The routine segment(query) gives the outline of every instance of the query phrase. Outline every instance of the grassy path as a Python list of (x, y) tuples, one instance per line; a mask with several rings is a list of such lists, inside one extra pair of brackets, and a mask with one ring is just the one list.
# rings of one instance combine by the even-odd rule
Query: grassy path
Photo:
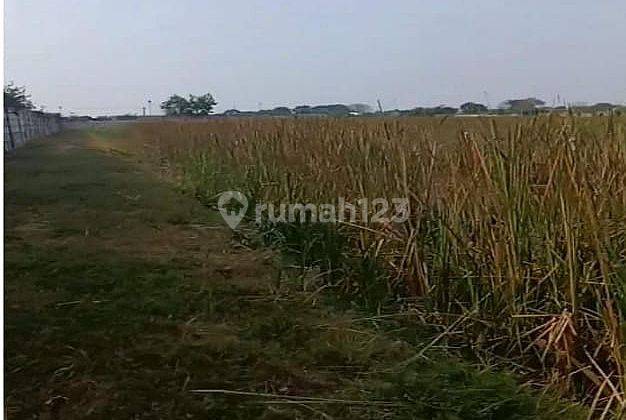
[[(470, 366), (450, 359), (423, 360), (401, 369), (393, 369), (416, 353), (415, 331), (401, 325), (393, 332), (379, 322), (315, 301), (277, 267), (277, 256), (267, 249), (251, 249), (236, 242), (217, 214), (205, 209), (147, 171), (132, 157), (116, 151), (113, 141), (76, 132), (30, 144), (5, 161), (5, 349), (6, 407), (8, 419), (137, 418), (426, 418), (574, 418), (577, 409), (541, 400), (534, 394), (521, 390), (511, 378), (502, 374), (482, 373)], [(192, 392), (199, 389), (218, 389), (240, 392), (233, 394)]]

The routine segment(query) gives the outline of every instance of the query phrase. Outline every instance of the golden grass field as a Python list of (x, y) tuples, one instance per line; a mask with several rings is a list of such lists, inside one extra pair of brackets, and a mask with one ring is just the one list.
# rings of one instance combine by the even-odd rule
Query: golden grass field
[(302, 263), (322, 267), (326, 286), (365, 304), (370, 310), (382, 312), (407, 308), (420, 313), (425, 322), (442, 328), (437, 344), (463, 348), (486, 365), (511, 367), (533, 382), (546, 384), (590, 405), (597, 414), (619, 413), (624, 403), (624, 315), (626, 305), (626, 121), (623, 117), (544, 116), (535, 118), (273, 119), (219, 119), (138, 124), (131, 130), (149, 156), (186, 189), (210, 205), (223, 190), (240, 190), (257, 202), (333, 202), (338, 198), (408, 197), (410, 201), (410, 219), (404, 224), (337, 224), (326, 230), (313, 226), (259, 226), (271, 243), (287, 244), (301, 256)]

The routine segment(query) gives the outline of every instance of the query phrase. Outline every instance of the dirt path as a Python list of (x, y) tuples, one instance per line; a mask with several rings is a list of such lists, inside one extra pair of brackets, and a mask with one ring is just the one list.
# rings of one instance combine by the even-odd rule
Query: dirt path
[[(424, 361), (398, 370), (393, 368), (416, 353), (416, 332), (402, 324), (391, 334), (392, 325), (355, 312), (341, 311), (302, 292), (298, 281), (279, 269), (278, 256), (265, 249), (252, 249), (238, 243), (216, 213), (208, 211), (134, 163), (135, 158), (116, 152), (106, 139), (96, 140), (78, 132), (28, 144), (5, 162), (5, 275), (6, 409), (8, 418), (214, 418), (537, 418), (539, 399), (521, 389), (506, 375), (484, 373), (454, 360)], [(546, 418), (556, 416), (562, 405), (540, 405)], [(235, 391), (240, 394), (193, 392), (207, 389)]]

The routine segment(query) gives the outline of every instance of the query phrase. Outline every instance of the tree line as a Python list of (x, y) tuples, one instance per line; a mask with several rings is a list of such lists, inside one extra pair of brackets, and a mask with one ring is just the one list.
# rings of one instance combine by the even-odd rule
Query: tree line
[[(383, 111), (382, 115), (401, 115), (424, 116), (466, 114), (464, 115), (497, 114), (510, 114), (531, 115), (552, 110), (566, 110), (566, 107), (550, 108), (545, 107), (546, 103), (541, 99), (531, 97), (518, 99), (510, 99), (503, 102), (494, 110), (481, 103), (475, 102), (465, 102), (457, 108), (443, 105), (432, 107), (417, 107), (410, 109), (398, 109)], [(302, 105), (291, 108), (283, 106), (255, 111), (243, 111), (236, 109), (229, 109), (220, 114), (226, 116), (298, 116), (317, 115), (324, 116), (381, 115), (381, 110), (375, 112), (371, 106), (357, 103), (349, 105), (341, 104), (333, 104), (312, 106)], [(216, 103), (212, 95), (208, 93), (198, 97), (191, 95), (186, 99), (178, 95), (173, 95), (160, 105), (167, 116), (203, 116), (211, 114)], [(608, 103), (600, 103), (584, 107), (569, 107), (582, 112), (589, 112), (593, 113), (613, 111), (621, 107)]]
[[(623, 107), (606, 102), (598, 103), (591, 105), (569, 107), (545, 108), (545, 102), (534, 97), (518, 99), (510, 99), (501, 103), (497, 109), (489, 109), (486, 105), (476, 102), (465, 102), (457, 108), (443, 105), (434, 107), (417, 107), (410, 109), (398, 109), (383, 111), (383, 115), (403, 115), (424, 116), (464, 114), (468, 115), (513, 113), (512, 114), (530, 115), (545, 111), (574, 109), (574, 111), (586, 113), (605, 113), (614, 111), (618, 112), (623, 111)], [(268, 116), (319, 115), (326, 116), (379, 115), (381, 110), (375, 112), (370, 105), (359, 103), (349, 105), (341, 104), (318, 105), (316, 106), (302, 105), (291, 108), (283, 106), (255, 111), (241, 111), (233, 108), (226, 111), (221, 115), (228, 116)], [(186, 97), (174, 94), (161, 103), (161, 108), (167, 116), (179, 116), (200, 117), (212, 114), (217, 102), (211, 93), (196, 96), (191, 94)], [(33, 109), (34, 105), (25, 87), (10, 82), (4, 86), (4, 107), (15, 109)]]

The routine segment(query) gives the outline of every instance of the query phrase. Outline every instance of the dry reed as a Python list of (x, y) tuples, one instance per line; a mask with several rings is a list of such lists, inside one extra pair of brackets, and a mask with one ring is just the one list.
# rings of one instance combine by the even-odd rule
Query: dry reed
[[(462, 340), (486, 361), (507, 360), (524, 367), (525, 372), (589, 403), (598, 414), (620, 413), (624, 404), (623, 314), (626, 309), (626, 123), (618, 117), (584, 118), (550, 116), (530, 119), (221, 119), (199, 122), (169, 122), (138, 125), (134, 130), (152, 157), (202, 199), (209, 200), (222, 190), (235, 189), (248, 193), (258, 202), (333, 202), (338, 198), (409, 197), (411, 220), (399, 225), (337, 226), (349, 239), (352, 254), (374, 257), (388, 274), (386, 287), (395, 293), (427, 302), (431, 318), (450, 326), (463, 316)], [(345, 292), (359, 294), (359, 287), (347, 281)]]

